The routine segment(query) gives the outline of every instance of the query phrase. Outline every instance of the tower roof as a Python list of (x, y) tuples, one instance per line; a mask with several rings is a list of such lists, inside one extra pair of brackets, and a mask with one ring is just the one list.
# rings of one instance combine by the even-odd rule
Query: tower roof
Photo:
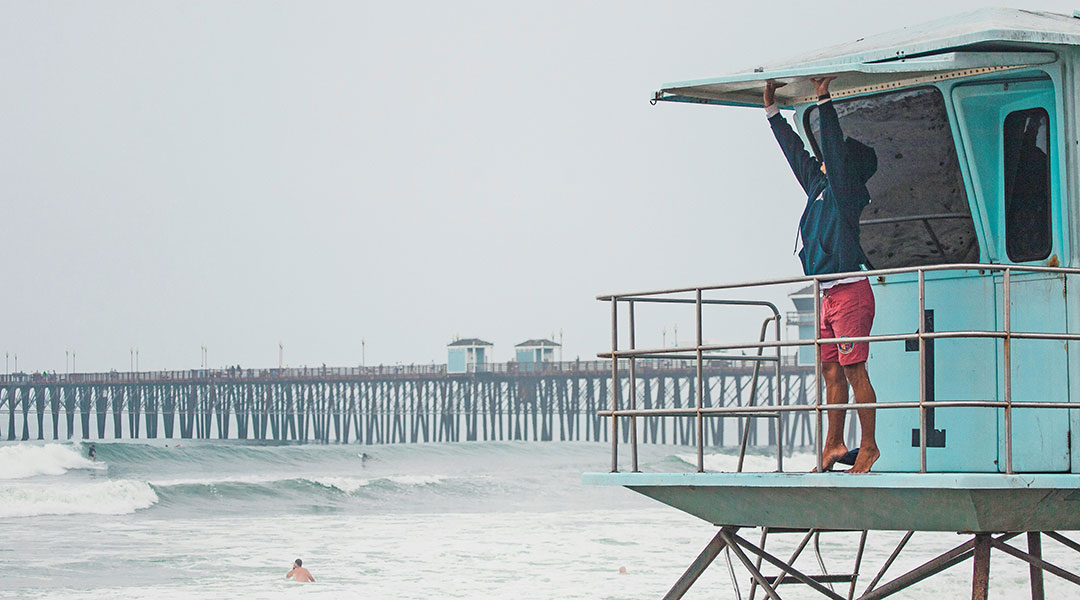
[(1001, 8), (984, 8), (820, 49), (788, 59), (766, 64), (722, 77), (667, 84), (655, 96), (657, 100), (752, 106), (760, 106), (765, 79), (773, 79), (790, 84), (776, 91), (777, 103), (786, 106), (817, 100), (807, 78), (813, 76), (840, 75), (832, 90), (833, 97), (869, 92), (884, 86), (893, 88), (916, 84), (926, 78), (939, 79), (972, 74), (972, 70), (1002, 70), (1049, 63), (1055, 60), (1054, 46), (1080, 45), (1080, 18), (1053, 13)]
[(476, 338), (465, 338), (450, 342), (447, 347), (483, 346), (493, 346), (492, 343)]
[(532, 347), (548, 347), (555, 348), (561, 345), (548, 339), (530, 339), (516, 345), (515, 348)]

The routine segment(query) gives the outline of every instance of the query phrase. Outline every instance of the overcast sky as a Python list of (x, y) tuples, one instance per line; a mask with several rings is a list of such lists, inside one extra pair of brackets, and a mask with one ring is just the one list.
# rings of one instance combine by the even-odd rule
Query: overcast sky
[[(196, 368), (205, 344), (211, 365), (277, 366), (280, 340), (287, 365), (358, 365), (364, 339), (368, 364), (445, 362), (445, 345), (457, 335), (493, 341), (497, 360), (508, 360), (517, 342), (564, 331), (564, 358), (591, 358), (610, 344), (607, 307), (593, 299), (602, 293), (800, 274), (791, 250), (803, 198), (758, 110), (647, 103), (664, 82), (712, 76), (984, 5), (978, 2), (376, 2), (137, 2), (0, 2), (0, 234), (4, 263), (0, 294), (0, 353), (18, 353), (21, 370), (65, 370), (65, 349), (77, 353), (77, 370), (126, 370), (137, 345), (142, 370)], [(689, 340), (690, 314), (643, 316), (639, 345), (658, 345), (680, 323), (680, 339)], [(717, 317), (707, 337), (723, 338), (728, 324), (760, 322), (754, 319)], [(1072, 3), (1049, 1), (1018, 5), (1072, 14)]]

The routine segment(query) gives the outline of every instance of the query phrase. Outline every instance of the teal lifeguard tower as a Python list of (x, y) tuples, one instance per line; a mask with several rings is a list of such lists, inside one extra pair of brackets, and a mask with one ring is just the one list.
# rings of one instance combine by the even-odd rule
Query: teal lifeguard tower
[(447, 348), (448, 352), (447, 369), (447, 374), (458, 374), (474, 372), (482, 369), (490, 360), (493, 344), (478, 338), (466, 338), (464, 339), (457, 339), (448, 344)]
[[(708, 406), (701, 365), (741, 350), (757, 349), (760, 360), (780, 360), (779, 348), (816, 347), (839, 340), (809, 337), (702, 344), (702, 312), (747, 309), (753, 303), (725, 299), (727, 291), (781, 286), (808, 287), (816, 321), (821, 280), (845, 276), (801, 277), (600, 296), (611, 309), (612, 349), (599, 356), (612, 360), (611, 430), (612, 472), (584, 475), (587, 483), (624, 486), (713, 523), (721, 529), (665, 597), (680, 598), (717, 555), (733, 556), (751, 573), (753, 590), (780, 599), (784, 583), (802, 583), (830, 598), (882, 599), (972, 557), (972, 598), (987, 598), (991, 549), (1030, 563), (1032, 598), (1042, 598), (1044, 572), (1080, 585), (1079, 576), (1041, 558), (1042, 541), (1052, 540), (1080, 552), (1080, 544), (1059, 532), (1080, 529), (1080, 446), (1070, 439), (1080, 432), (1080, 144), (1080, 17), (1005, 9), (985, 9), (813, 52), (806, 56), (721, 77), (664, 85), (652, 101), (759, 108), (766, 79), (782, 81), (776, 100), (799, 129), (807, 147), (817, 153), (815, 96), (808, 77), (835, 76), (831, 89), (844, 133), (876, 149), (879, 169), (868, 185), (873, 200), (860, 217), (862, 245), (874, 267), (868, 275), (878, 304), (868, 367), (878, 396), (876, 405), (822, 404), (820, 365), (816, 399), (808, 405), (785, 405), (777, 394), (750, 406)], [(875, 408), (881, 457), (869, 475), (785, 472), (779, 451), (775, 473), (705, 473), (701, 431), (707, 418), (784, 419), (809, 410), (820, 440), (826, 411)], [(689, 417), (698, 429), (697, 473), (638, 473), (636, 443), (629, 468), (620, 467), (618, 445), (624, 430), (635, 440), (639, 419)], [(809, 537), (826, 530), (863, 531), (854, 570), (842, 575), (810, 574), (773, 555), (764, 549), (768, 533), (798, 531)], [(688, 408), (637, 409), (634, 362), (644, 358), (694, 359), (699, 373), (695, 405)], [(633, 344), (635, 314), (657, 303), (682, 303), (697, 314), (696, 346), (641, 349)], [(910, 538), (920, 531), (957, 531), (971, 536), (963, 544), (900, 576), (885, 577)], [(867, 530), (907, 531), (892, 555), (859, 594), (856, 588)], [(748, 541), (738, 532), (761, 527), (761, 541)], [(850, 585), (843, 596), (829, 586), (839, 581)], [(1008, 540), (1026, 535), (1026, 549)], [(765, 120), (758, 111), (746, 117)]]
[(546, 363), (555, 362), (555, 352), (561, 345), (549, 339), (531, 339), (515, 345), (515, 357), (518, 369), (524, 371), (537, 371), (542, 369)]
[[(796, 310), (787, 314), (787, 321), (788, 325), (796, 328), (799, 339), (813, 338), (815, 325), (814, 314), (815, 297), (813, 285), (809, 285), (792, 292), (788, 296)], [(797, 349), (796, 360), (797, 364), (804, 366), (816, 364), (816, 349), (811, 346), (804, 346)]]

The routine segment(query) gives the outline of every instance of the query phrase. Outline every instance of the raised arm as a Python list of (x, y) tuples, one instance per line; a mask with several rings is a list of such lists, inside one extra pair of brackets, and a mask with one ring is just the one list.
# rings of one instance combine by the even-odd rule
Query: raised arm
[(830, 83), (835, 77), (810, 78), (818, 98), (818, 111), (820, 126), (819, 140), (823, 160), (826, 166), (828, 179), (835, 189), (849, 185), (849, 178), (848, 167), (846, 159), (844, 137), (835, 108), (832, 103), (828, 88)]
[(772, 130), (792, 170), (804, 191), (809, 194), (812, 188), (820, 175), (820, 164), (805, 148), (801, 139), (779, 112), (775, 102), (775, 90), (786, 84), (768, 80), (766, 84), (763, 99), (767, 116)]

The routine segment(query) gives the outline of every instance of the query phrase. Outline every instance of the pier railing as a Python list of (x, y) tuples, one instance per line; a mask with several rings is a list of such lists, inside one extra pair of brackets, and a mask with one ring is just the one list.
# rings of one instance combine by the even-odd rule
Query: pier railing
[[(1068, 400), (1012, 402), (1012, 341), (1018, 339), (1069, 341), (1080, 341), (1080, 334), (1065, 332), (1026, 332), (1013, 330), (1011, 318), (1011, 286), (1013, 273), (1043, 273), (1059, 275), (1080, 275), (1078, 268), (965, 263), (887, 269), (775, 279), (598, 296), (598, 300), (611, 303), (611, 351), (598, 354), (598, 358), (607, 359), (613, 383), (619, 380), (621, 368), (630, 369), (630, 406), (622, 407), (617, 385), (612, 385), (611, 409), (597, 412), (601, 417), (610, 417), (612, 451), (611, 470), (618, 473), (619, 417), (627, 417), (632, 429), (630, 439), (633, 472), (638, 470), (636, 431), (636, 418), (664, 416), (694, 417), (697, 434), (697, 471), (704, 472), (704, 448), (702, 432), (705, 417), (769, 418), (781, 420), (789, 413), (814, 412), (817, 468), (822, 471), (823, 414), (827, 411), (845, 411), (871, 409), (920, 409), (920, 472), (927, 472), (927, 411), (931, 408), (977, 407), (1004, 409), (1004, 445), (1006, 473), (1013, 473), (1012, 412), (1014, 408), (1080, 409)], [(766, 404), (755, 404), (755, 394), (751, 393), (747, 406), (708, 407), (704, 405), (704, 391), (699, 376), (695, 406), (683, 408), (639, 409), (636, 405), (635, 363), (641, 359), (676, 358), (693, 361), (700, 374), (706, 362), (736, 358), (721, 353), (739, 350), (757, 350), (756, 360), (774, 363), (778, 378), (781, 370), (780, 348), (815, 346), (817, 355), (814, 379), (815, 401), (806, 405), (782, 405), (778, 393)], [(778, 311), (773, 304), (763, 301), (728, 300), (705, 297), (710, 292), (751, 289), (800, 283), (812, 283), (815, 300), (814, 323), (820, 323), (822, 282), (850, 277), (880, 277), (911, 273), (917, 274), (918, 313), (916, 333), (834, 338), (821, 338), (815, 325), (812, 339), (781, 340)], [(823, 344), (899, 342), (909, 340), (917, 341), (919, 356), (919, 398), (918, 402), (823, 403), (822, 385), (821, 348)], [(927, 341), (945, 338), (1000, 339), (1003, 343), (1001, 400), (927, 401)], [(1002, 327), (990, 330), (928, 331), (926, 325), (926, 273), (943, 271), (978, 271), (980, 275), (1002, 274)], [(696, 345), (676, 348), (637, 348), (635, 342), (635, 306), (643, 304), (692, 304), (695, 308)], [(702, 309), (712, 306), (742, 306), (766, 308), (773, 313), (764, 320), (759, 340), (739, 343), (707, 344), (703, 342)], [(627, 310), (629, 348), (619, 349), (619, 306), (625, 306)], [(770, 321), (776, 322), (775, 340), (766, 340), (766, 328)], [(777, 446), (777, 471), (783, 471), (783, 451)], [(746, 451), (743, 445), (739, 458), (739, 471)], [(763, 355), (766, 350), (775, 351), (775, 356)]]
[[(97, 384), (115, 384), (170, 383), (194, 381), (287, 381), (353, 379), (362, 378), (462, 376), (468, 374), (520, 374), (537, 376), (572, 373), (597, 373), (609, 371), (611, 362), (604, 360), (584, 361), (570, 361), (527, 363), (480, 363), (468, 365), (466, 373), (449, 373), (445, 364), (423, 365), (385, 365), (358, 367), (313, 367), (244, 369), (238, 368), (91, 372), (87, 373), (23, 372), (0, 374), (0, 385)], [(654, 369), (693, 369), (696, 365), (691, 359), (672, 357), (637, 360), (637, 368)], [(753, 365), (753, 357), (734, 356), (722, 366), (734, 368), (747, 368)], [(782, 357), (784, 364), (795, 366), (795, 356), (786, 355)]]

